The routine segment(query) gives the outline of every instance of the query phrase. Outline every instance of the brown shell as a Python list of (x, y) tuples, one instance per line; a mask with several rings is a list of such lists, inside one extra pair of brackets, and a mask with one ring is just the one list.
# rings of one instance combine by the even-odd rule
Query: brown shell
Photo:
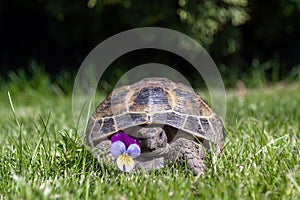
[(223, 146), (225, 133), (222, 121), (215, 115), (211, 109), (192, 88), (180, 83), (175, 83), (165, 78), (146, 78), (131, 85), (116, 88), (97, 108), (95, 112), (89, 121), (86, 135), (88, 143), (92, 146), (95, 146), (102, 140), (121, 130), (139, 125), (148, 124), (159, 124), (168, 125), (191, 134), (205, 140), (211, 141), (218, 144), (218, 146)]

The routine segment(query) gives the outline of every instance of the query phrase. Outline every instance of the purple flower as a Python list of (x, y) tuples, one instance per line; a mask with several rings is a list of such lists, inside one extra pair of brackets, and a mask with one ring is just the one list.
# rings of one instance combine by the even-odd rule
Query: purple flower
[(116, 134), (112, 136), (111, 141), (113, 144), (116, 141), (122, 141), (125, 145), (126, 149), (127, 148), (132, 144), (137, 144), (140, 148), (140, 144), (134, 139), (129, 136), (124, 132), (120, 132), (116, 133)]
[(127, 172), (131, 171), (134, 167), (135, 163), (133, 159), (138, 157), (139, 156), (141, 151), (140, 148), (140, 144), (135, 140), (127, 135), (126, 133), (121, 132), (114, 135), (111, 140), (112, 144), (110, 148), (110, 149), (112, 156), (117, 158), (116, 162), (118, 167), (121, 171)]

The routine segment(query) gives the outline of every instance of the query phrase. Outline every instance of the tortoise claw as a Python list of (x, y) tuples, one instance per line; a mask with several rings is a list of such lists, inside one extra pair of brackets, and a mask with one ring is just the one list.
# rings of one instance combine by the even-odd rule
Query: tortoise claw
[(170, 158), (171, 162), (180, 162), (183, 164), (187, 163), (188, 168), (193, 171), (193, 172), (195, 176), (204, 174), (205, 166), (204, 160), (205, 158), (205, 154), (206, 150), (205, 149), (202, 145), (191, 140), (190, 140), (183, 138), (179, 138), (170, 145)]

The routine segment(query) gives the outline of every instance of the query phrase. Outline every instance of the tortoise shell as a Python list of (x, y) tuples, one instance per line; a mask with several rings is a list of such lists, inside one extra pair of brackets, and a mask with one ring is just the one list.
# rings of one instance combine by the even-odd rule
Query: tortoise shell
[(95, 112), (91, 117), (88, 123), (86, 137), (87, 135), (87, 141), (90, 146), (95, 146), (105, 139), (110, 137), (115, 133), (128, 128), (143, 125), (153, 125), (151, 124), (167, 125), (195, 136), (203, 142), (208, 141), (218, 145), (219, 149), (223, 147), (225, 135), (224, 127), (222, 121), (216, 115), (208, 105), (192, 88), (180, 83), (175, 83), (166, 78), (146, 78), (131, 85), (124, 86), (114, 89), (110, 95), (97, 107)]

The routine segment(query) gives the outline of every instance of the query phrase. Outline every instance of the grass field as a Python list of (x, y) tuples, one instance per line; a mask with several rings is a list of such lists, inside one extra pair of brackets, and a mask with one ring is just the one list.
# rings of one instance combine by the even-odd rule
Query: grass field
[(226, 125), (227, 131), (226, 146), (218, 158), (208, 155), (208, 162), (209, 168), (203, 177), (195, 178), (192, 173), (179, 166), (175, 166), (149, 173), (140, 172), (127, 174), (122, 173), (115, 168), (107, 168), (96, 161), (84, 145), (84, 139), (82, 135), (77, 133), (73, 122), (71, 94), (64, 94), (56, 84), (51, 84), (48, 78), (43, 74), (28, 79), (19, 74), (10, 74), (10, 81), (1, 84), (0, 102), (1, 106), (0, 129), (0, 199), (170, 199), (300, 199), (300, 82), (289, 85), (272, 86), (256, 89), (250, 89), (246, 91), (246, 96), (241, 98), (235, 90), (227, 90), (227, 112)]

